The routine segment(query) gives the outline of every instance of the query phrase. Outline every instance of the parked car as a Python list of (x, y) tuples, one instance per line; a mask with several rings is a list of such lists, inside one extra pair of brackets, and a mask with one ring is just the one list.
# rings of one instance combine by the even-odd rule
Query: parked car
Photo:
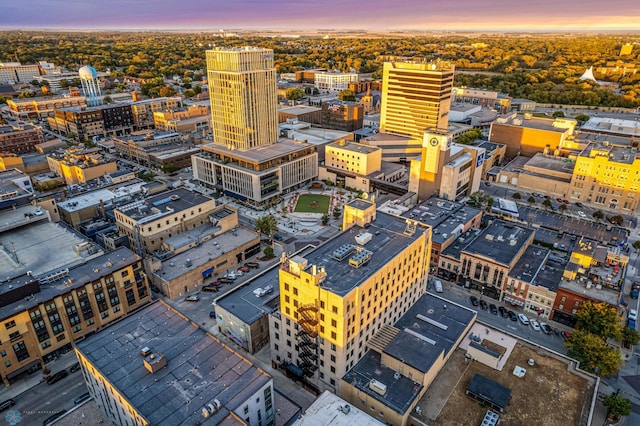
[(518, 314), (518, 318), (523, 325), (529, 325), (530, 320), (529, 322), (528, 316), (527, 318), (524, 314)]
[(72, 373), (79, 371), (81, 368), (79, 363), (75, 363), (70, 367), (69, 371)]
[(52, 385), (55, 383), (68, 376), (68, 372), (66, 370), (62, 370), (54, 374), (47, 379), (47, 383), (48, 385)]
[(576, 202), (575, 205), (576, 206), (580, 208), (583, 208), (584, 206), (582, 203), (578, 202)]
[(247, 262), (243, 265), (251, 269), (258, 269), (259, 267), (259, 263), (255, 262)]
[(13, 399), (9, 399), (0, 403), (0, 412), (7, 410), (7, 409), (12, 407), (15, 405), (15, 401)]
[(519, 320), (518, 319), (517, 315), (513, 311), (509, 310), (508, 312), (507, 310), (507, 314), (510, 320), (515, 321)]
[(223, 277), (218, 280), (218, 281), (223, 284), (232, 284), (234, 280), (230, 278), (224, 277)]
[(66, 413), (68, 411), (63, 409), (57, 413), (49, 417), (43, 421), (43, 426), (47, 426), (52, 423)]
[(228, 273), (223, 277), (232, 280), (238, 279), (237, 278), (242, 275), (239, 275), (235, 272), (233, 271)]
[(637, 320), (637, 311), (634, 309), (630, 309), (628, 313), (628, 318), (634, 320), (634, 321)]
[(636, 299), (639, 297), (640, 293), (640, 283), (636, 282), (634, 282), (632, 286), (632, 289), (630, 293), (631, 298)]
[(545, 334), (549, 335), (552, 333), (552, 329), (551, 328), (548, 324), (542, 322), (538, 325), (540, 325), (540, 327)]
[(499, 312), (502, 317), (506, 318), (508, 315), (507, 309), (503, 306), (500, 306), (498, 309)]
[(210, 310), (209, 317), (211, 318), (215, 318), (216, 316), (216, 314), (214, 310), (212, 310), (211, 312)]
[(219, 290), (219, 286), (215, 286), (211, 284), (203, 286), (202, 291), (205, 292), (218, 292)]
[(540, 325), (539, 324), (536, 320), (530, 320), (530, 325), (533, 329), (535, 331), (540, 331), (541, 329)]
[(241, 266), (237, 268), (237, 270), (242, 272), (245, 273), (249, 272), (250, 268), (247, 266)]
[(565, 340), (569, 340), (571, 337), (571, 333), (566, 331), (562, 331), (560, 334), (564, 341)]
[(473, 296), (471, 296), (470, 299), (471, 304), (474, 306), (479, 306), (479, 302), (477, 297)]
[(91, 399), (91, 395), (88, 392), (81, 395), (74, 400), (74, 405), (78, 405), (90, 399)]
[(578, 211), (577, 213), (579, 217), (585, 219), (587, 218), (586, 214), (582, 211)]
[(275, 239), (279, 241), (283, 240), (283, 236), (279, 233), (275, 233), (274, 236)]
[(481, 301), (480, 299), (479, 304), (482, 310), (486, 310), (488, 309), (488, 305), (486, 301), (482, 300)]
[(441, 280), (436, 279), (434, 282), (434, 287), (436, 292), (441, 293), (443, 292), (443, 288)]
[(496, 305), (492, 304), (489, 305), (489, 310), (491, 313), (492, 314), (497, 315), (498, 313), (498, 311)]
[(185, 301), (196, 302), (200, 300), (199, 296), (197, 295), (190, 295), (185, 298)]
[(629, 319), (627, 325), (628, 328), (631, 329), (635, 329), (636, 327), (636, 321), (632, 319)]

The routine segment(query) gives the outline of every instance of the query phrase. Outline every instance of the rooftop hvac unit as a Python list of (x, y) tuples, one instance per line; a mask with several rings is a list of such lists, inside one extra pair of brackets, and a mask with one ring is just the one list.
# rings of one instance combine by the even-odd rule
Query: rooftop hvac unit
[(365, 244), (372, 240), (372, 234), (368, 232), (364, 232), (366, 233), (361, 233), (356, 235), (355, 239), (358, 244), (361, 245), (367, 245)]
[(369, 384), (369, 388), (380, 395), (384, 396), (386, 394), (387, 386), (384, 384), (374, 379), (372, 379)]

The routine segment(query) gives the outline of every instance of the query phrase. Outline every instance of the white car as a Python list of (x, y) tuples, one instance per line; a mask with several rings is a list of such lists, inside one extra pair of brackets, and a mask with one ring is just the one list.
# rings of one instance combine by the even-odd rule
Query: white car
[(523, 314), (518, 314), (518, 318), (523, 325), (529, 325), (530, 321), (529, 321), (528, 317)]
[(580, 218), (585, 219), (587, 218), (586, 214), (582, 211), (578, 211), (577, 213)]
[(628, 319), (636, 321), (637, 319), (637, 311), (634, 309), (630, 309), (628, 313)]
[(534, 331), (540, 331), (540, 329), (541, 329), (539, 324), (536, 320), (532, 320), (531, 319), (530, 324)]

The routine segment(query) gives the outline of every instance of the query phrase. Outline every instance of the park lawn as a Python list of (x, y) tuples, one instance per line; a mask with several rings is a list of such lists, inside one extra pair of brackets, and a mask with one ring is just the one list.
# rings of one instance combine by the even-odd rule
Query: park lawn
[(303, 213), (328, 213), (330, 198), (329, 196), (318, 194), (301, 194), (298, 199), (295, 207), (294, 212)]

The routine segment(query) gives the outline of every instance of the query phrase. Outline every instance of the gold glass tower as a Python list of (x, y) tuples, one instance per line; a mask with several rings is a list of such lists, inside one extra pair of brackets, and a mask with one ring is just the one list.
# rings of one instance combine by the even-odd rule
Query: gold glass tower
[(258, 48), (245, 47), (241, 48), (207, 50), (206, 56), (214, 142), (232, 149), (247, 150), (277, 142), (278, 136), (276, 72), (274, 65), (273, 50)]
[(427, 63), (423, 62), (385, 62), (383, 70), (383, 89), (380, 130), (386, 133), (393, 133), (407, 136), (422, 141), (425, 131), (429, 129), (439, 129), (443, 130), (448, 128), (448, 116), (454, 76), (454, 66), (444, 62)]

